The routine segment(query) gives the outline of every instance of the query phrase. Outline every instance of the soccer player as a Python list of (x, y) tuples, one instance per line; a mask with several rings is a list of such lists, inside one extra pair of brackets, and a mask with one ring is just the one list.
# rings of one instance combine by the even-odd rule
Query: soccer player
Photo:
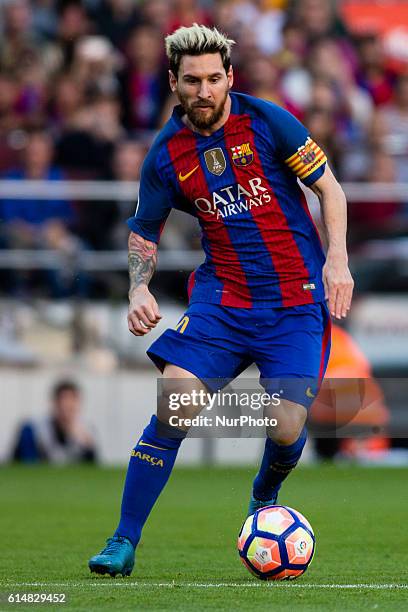
[[(143, 164), (137, 212), (129, 221), (129, 330), (138, 337), (149, 333), (161, 319), (158, 305), (148, 287), (156, 267), (158, 239), (172, 207), (197, 217), (202, 230), (202, 245), (207, 259), (189, 278), (189, 306), (175, 329), (167, 329), (149, 348), (148, 355), (163, 373), (164, 397), (132, 452), (125, 483), (119, 526), (102, 551), (88, 562), (92, 572), (129, 575), (134, 567), (135, 552), (143, 527), (172, 470), (180, 445), (189, 428), (170, 425), (167, 395), (177, 387), (196, 391), (221, 388), (252, 363), (257, 364), (265, 391), (273, 391), (271, 379), (297, 379), (308, 384), (289, 385), (273, 414), (279, 425), (269, 428), (259, 472), (254, 481), (248, 512), (276, 502), (280, 485), (299, 461), (306, 439), (305, 418), (325, 371), (330, 345), (330, 314), (339, 319), (346, 316), (351, 303), (353, 284), (346, 253), (346, 201), (343, 193), (328, 166), (325, 155), (306, 130), (289, 112), (269, 102), (231, 91), (234, 76), (229, 56), (233, 42), (216, 30), (198, 24), (180, 28), (166, 38), (170, 85), (180, 102), (155, 141)], [(327, 233), (328, 249), (325, 257), (298, 180), (318, 194)], [(183, 417), (194, 417), (202, 409), (192, 404), (183, 408)]]

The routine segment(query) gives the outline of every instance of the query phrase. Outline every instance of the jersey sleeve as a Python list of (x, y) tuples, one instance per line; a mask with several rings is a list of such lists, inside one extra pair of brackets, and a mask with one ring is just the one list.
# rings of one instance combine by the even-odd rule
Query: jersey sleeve
[(135, 215), (128, 219), (127, 223), (130, 230), (140, 235), (147, 240), (158, 243), (160, 239), (160, 235), (172, 207), (171, 195), (160, 177), (156, 167), (155, 160), (150, 153), (146, 158), (142, 168), (138, 199)]
[(278, 116), (274, 123), (275, 142), (278, 154), (280, 158), (289, 168), (305, 185), (310, 186), (323, 175), (327, 159), (325, 153), (311, 137), (307, 129), (289, 112), (281, 108), (277, 107), (277, 112)]

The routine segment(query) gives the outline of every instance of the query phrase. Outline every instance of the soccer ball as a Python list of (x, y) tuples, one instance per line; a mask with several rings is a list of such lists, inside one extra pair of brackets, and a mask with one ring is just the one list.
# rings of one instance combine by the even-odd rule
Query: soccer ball
[(241, 529), (238, 539), (238, 551), (241, 559), (249, 571), (261, 580), (277, 580), (294, 579), (304, 573), (312, 560), (315, 548), (315, 538), (311, 525), (301, 513), (289, 507), (277, 505), (278, 506), (268, 506), (257, 511), (246, 519)]

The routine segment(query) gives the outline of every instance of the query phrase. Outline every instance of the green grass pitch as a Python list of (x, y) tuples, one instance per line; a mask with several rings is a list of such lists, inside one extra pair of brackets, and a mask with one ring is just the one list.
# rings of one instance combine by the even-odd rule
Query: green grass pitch
[[(0, 610), (32, 610), (37, 607), (56, 610), (186, 610), (246, 610), (406, 610), (408, 606), (407, 571), (408, 519), (407, 470), (332, 466), (300, 467), (289, 478), (281, 494), (280, 501), (300, 510), (310, 521), (316, 533), (317, 547), (314, 561), (305, 575), (292, 583), (263, 583), (250, 575), (239, 560), (236, 550), (236, 538), (245, 513), (254, 468), (177, 468), (172, 476), (144, 531), (134, 572), (129, 579), (103, 577), (88, 573), (87, 559), (99, 550), (117, 523), (124, 470), (83, 467), (56, 468), (11, 466), (0, 468), (1, 505)], [(7, 593), (67, 593), (67, 603), (59, 605), (8, 604), (5, 600)]]

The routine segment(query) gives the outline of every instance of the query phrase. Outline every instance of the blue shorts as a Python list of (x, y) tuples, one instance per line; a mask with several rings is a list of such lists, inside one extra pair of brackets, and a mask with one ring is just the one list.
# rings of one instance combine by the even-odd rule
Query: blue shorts
[[(270, 393), (277, 391), (278, 379), (295, 380), (285, 391), (285, 398), (309, 408), (324, 376), (330, 352), (330, 318), (326, 302), (280, 308), (236, 308), (207, 303), (192, 303), (174, 329), (167, 329), (148, 349), (147, 354), (162, 372), (166, 363), (176, 365), (188, 371), (201, 380), (213, 391), (221, 389), (253, 363), (259, 368), (261, 385)], [(299, 379), (307, 379), (304, 387)]]

